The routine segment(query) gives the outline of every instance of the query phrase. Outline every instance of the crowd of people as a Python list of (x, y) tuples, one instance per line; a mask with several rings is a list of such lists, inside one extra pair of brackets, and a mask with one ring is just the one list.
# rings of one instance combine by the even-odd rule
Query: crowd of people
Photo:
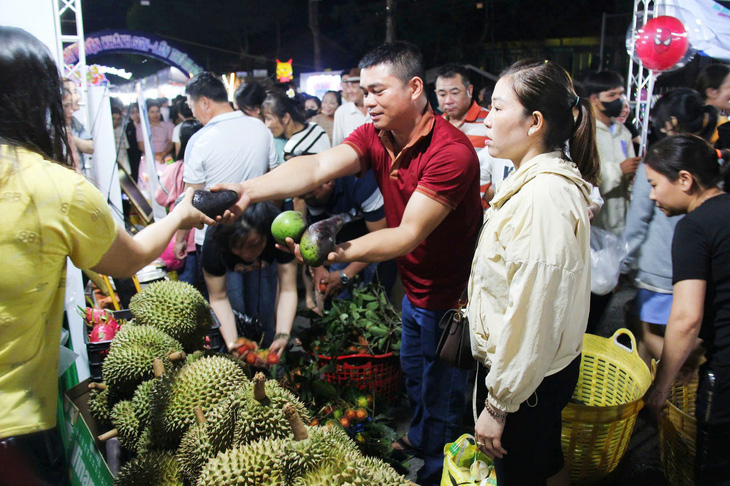
[[(444, 445), (460, 435), (471, 385), (476, 387), (478, 414), (473, 431), (478, 448), (494, 459), (498, 484), (568, 484), (560, 442), (561, 414), (578, 381), (583, 334), (599, 321), (612, 296), (591, 295), (591, 227), (624, 237), (630, 250), (622, 268), (639, 290), (627, 313), (627, 325), (639, 335), (642, 358), (661, 360), (645, 403), (658, 413), (673, 381), (699, 369), (697, 460), (698, 485), (727, 482), (730, 462), (723, 446), (730, 435), (730, 233), (726, 217), (730, 207), (724, 188), (730, 92), (730, 67), (712, 63), (699, 75), (695, 89), (681, 88), (664, 94), (653, 109), (651, 142), (645, 158), (637, 153), (621, 75), (612, 71), (593, 72), (576, 84), (566, 70), (551, 61), (522, 60), (505, 69), (492, 89), (475, 89), (472, 73), (458, 63), (439, 68), (434, 88), (437, 105), (430, 102), (422, 55), (414, 44), (399, 41), (378, 46), (342, 75), (342, 92), (329, 91), (320, 99), (253, 83), (240, 86), (231, 103), (221, 78), (206, 71), (188, 81), (185, 96), (167, 103), (147, 99), (151, 143), (162, 186), (154, 197), (171, 211), (167, 217), (132, 237), (116, 226), (102, 197), (84, 178), (61, 165), (80, 170), (79, 153), (93, 152), (93, 140), (72, 118), (77, 91), (51, 74), (57, 71), (46, 48), (23, 30), (1, 27), (0, 70), (6, 95), (0, 101), (0, 203), (6, 228), (0, 246), (13, 261), (0, 272), (0, 403), (9, 413), (0, 414), (0, 467), (21, 478), (60, 478), (55, 406), (52, 373), (61, 323), (65, 259), (110, 275), (128, 275), (168, 249), (168, 264), (177, 268), (180, 279), (198, 286), (211, 303), (227, 351), (234, 350), (237, 337), (254, 332), (262, 336), (262, 345), (280, 354), (289, 346), (297, 303), (298, 268), (304, 269), (307, 306), (318, 313), (332, 296), (346, 297), (353, 285), (377, 280), (390, 290), (398, 278), (403, 286), (401, 360), (412, 417), (408, 431), (392, 447), (423, 457), (418, 484), (440, 485)], [(276, 245), (270, 233), (271, 221), (284, 209), (300, 209), (310, 222), (341, 214), (346, 222), (326, 266), (305, 269), (297, 244)], [(443, 315), (466, 294), (476, 374), (442, 364), (436, 355)], [(138, 106), (112, 108), (119, 164), (137, 181), (143, 144)], [(190, 189), (235, 190), (240, 198), (216, 223), (191, 207)], [(12, 95), (32, 89), (35, 105), (19, 104)], [(36, 457), (39, 446), (48, 449), (48, 457)]]

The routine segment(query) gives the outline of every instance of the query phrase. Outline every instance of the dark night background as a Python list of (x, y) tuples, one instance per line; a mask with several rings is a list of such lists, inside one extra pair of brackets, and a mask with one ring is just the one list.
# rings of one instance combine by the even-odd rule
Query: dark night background
[[(293, 57), (295, 73), (314, 70), (312, 38), (308, 23), (308, 2), (304, 0), (220, 0), (213, 2), (197, 0), (150, 0), (150, 6), (141, 6), (139, 0), (82, 1), (85, 33), (114, 28), (151, 32), (174, 41), (203, 67), (219, 72), (250, 70), (255, 67), (273, 69), (275, 58), (286, 60)], [(623, 37), (633, 5), (632, 0), (573, 0), (569, 4), (563, 0), (487, 0), (479, 10), (476, 0), (402, 0), (395, 3), (396, 38), (416, 43), (423, 51), (427, 67), (453, 61), (483, 66), (482, 54), (486, 48), (507, 41), (535, 41), (563, 37), (600, 37), (602, 12), (626, 14), (623, 19), (613, 19), (609, 24)], [(319, 21), (322, 34), (322, 63), (325, 68), (342, 69), (356, 64), (362, 54), (385, 40), (385, 1), (323, 0), (319, 2)], [(162, 67), (161, 63), (136, 56), (115, 55), (111, 64), (133, 70), (137, 76), (151, 73)], [(103, 57), (92, 62), (105, 63)]]
[[(428, 69), (450, 61), (470, 64), (496, 74), (517, 59), (533, 56), (551, 59), (561, 64), (579, 79), (587, 71), (599, 68), (599, 40), (603, 13), (607, 14), (605, 51), (603, 67), (626, 73), (627, 59), (624, 42), (633, 7), (633, 0), (419, 0), (396, 0), (394, 13), (396, 38), (413, 42), (421, 48)], [(295, 74), (314, 71), (313, 37), (309, 27), (307, 0), (150, 0), (148, 6), (141, 5), (140, 0), (83, 0), (84, 33), (116, 28), (154, 33), (175, 44), (206, 69), (221, 73), (267, 69), (273, 74), (276, 58), (283, 60), (293, 59)], [(322, 51), (321, 68), (339, 70), (354, 66), (365, 52), (385, 41), (386, 1), (320, 0), (318, 4)], [(115, 54), (92, 58), (89, 62), (126, 68), (138, 78), (151, 74), (166, 66), (161, 62), (140, 56)], [(584, 38), (578, 45), (568, 43), (546, 48), (546, 40)], [(684, 84), (694, 71), (685, 69), (686, 74), (676, 75), (678, 84)]]

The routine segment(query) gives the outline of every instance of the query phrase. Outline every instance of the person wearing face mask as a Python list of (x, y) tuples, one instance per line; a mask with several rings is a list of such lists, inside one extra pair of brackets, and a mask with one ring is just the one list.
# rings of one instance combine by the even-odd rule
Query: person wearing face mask
[(312, 118), (316, 116), (320, 112), (321, 108), (321, 102), (319, 98), (315, 96), (307, 96), (304, 102), (305, 113), (308, 121), (313, 121)]
[[(614, 71), (589, 72), (583, 83), (583, 96), (589, 99), (595, 113), (596, 144), (598, 151), (600, 167), (600, 174), (598, 187), (604, 202), (601, 212), (593, 220), (591, 224), (620, 236), (624, 231), (630, 198), (630, 188), (641, 158), (636, 156), (631, 133), (618, 119), (622, 113), (624, 102), (624, 81), (621, 75)], [(588, 332), (594, 332), (611, 300), (613, 294), (599, 295), (592, 292), (588, 328)]]
[(320, 112), (310, 120), (323, 128), (327, 134), (330, 140), (332, 144), (334, 118), (335, 111), (342, 105), (342, 97), (340, 93), (336, 91), (328, 91), (323, 95)]
[(585, 96), (590, 100), (596, 113), (596, 140), (600, 162), (599, 190), (605, 202), (602, 211), (592, 223), (619, 236), (623, 231), (630, 198), (630, 186), (640, 160), (636, 155), (632, 142), (632, 135), (625, 126), (615, 120), (621, 113), (624, 102), (624, 81), (621, 75), (614, 71), (590, 72), (583, 82)]

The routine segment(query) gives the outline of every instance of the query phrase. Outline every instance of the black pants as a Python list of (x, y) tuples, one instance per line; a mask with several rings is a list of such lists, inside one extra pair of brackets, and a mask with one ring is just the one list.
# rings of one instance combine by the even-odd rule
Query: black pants
[(60, 434), (58, 428), (53, 428), (45, 431), (6, 438), (0, 440), (0, 486), (70, 486), (69, 473), (65, 458), (65, 454)]
[(730, 367), (712, 367), (706, 362), (700, 369), (700, 378), (697, 391), (696, 407), (697, 427), (697, 442), (695, 464), (696, 485), (730, 486)]
[[(498, 486), (530, 486), (545, 485), (547, 478), (554, 476), (563, 468), (564, 460), (561, 445), (562, 410), (568, 403), (576, 387), (580, 369), (581, 357), (577, 356), (566, 368), (544, 379), (535, 392), (527, 401), (522, 403), (517, 412), (508, 414), (507, 421), (502, 436), (502, 445), (508, 453), (501, 459), (495, 458), (494, 462)], [(480, 378), (476, 385), (485, 388), (484, 380)]]

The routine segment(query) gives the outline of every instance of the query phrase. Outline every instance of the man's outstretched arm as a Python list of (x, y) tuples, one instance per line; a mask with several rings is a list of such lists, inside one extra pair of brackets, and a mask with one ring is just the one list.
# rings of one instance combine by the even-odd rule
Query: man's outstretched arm
[(227, 211), (220, 220), (225, 223), (231, 222), (241, 215), (250, 203), (257, 202), (279, 200), (302, 195), (312, 190), (327, 181), (360, 172), (360, 164), (357, 152), (348, 145), (340, 145), (318, 154), (293, 158), (265, 175), (237, 184), (217, 184), (212, 187), (212, 191), (225, 190), (235, 190), (239, 195), (239, 201)]

